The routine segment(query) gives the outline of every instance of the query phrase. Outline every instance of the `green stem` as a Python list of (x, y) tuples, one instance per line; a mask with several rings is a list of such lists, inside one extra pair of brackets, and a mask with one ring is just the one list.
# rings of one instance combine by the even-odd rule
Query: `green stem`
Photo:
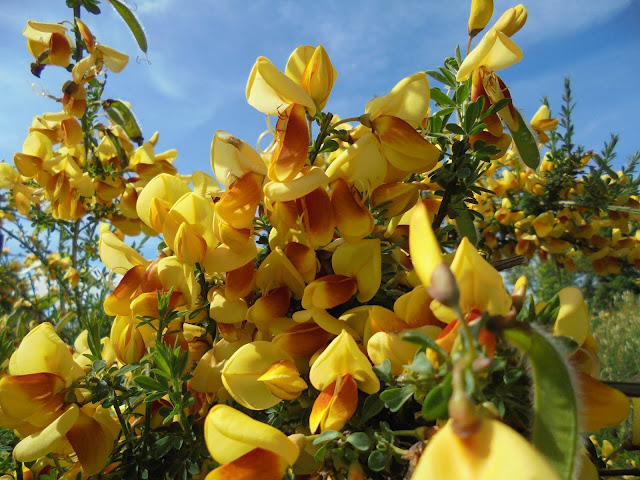
[(452, 188), (449, 187), (446, 189), (441, 201), (438, 212), (432, 224), (432, 227), (435, 233), (439, 229), (444, 219), (447, 214), (448, 207), (452, 196), (451, 192)]
[(132, 440), (130, 431), (127, 424), (122, 415), (119, 402), (118, 401), (117, 396), (114, 391), (112, 394), (112, 401), (114, 408), (116, 414), (124, 434), (128, 444), (129, 443), (132, 444)]
[(474, 342), (473, 336), (464, 314), (458, 304), (454, 309), (455, 312), (462, 329), (462, 334), (465, 340), (467, 347), (467, 351), (469, 354), (469, 362), (471, 362), (477, 357), (477, 353)]
[(333, 124), (333, 128), (337, 128), (337, 126), (350, 122), (358, 122), (360, 121), (360, 117), (348, 117), (350, 118), (343, 119)]
[[(78, 219), (74, 224), (73, 230), (71, 258), (72, 262), (72, 267), (79, 272), (78, 267), (77, 261), (78, 249), (78, 244), (80, 228), (80, 220)], [(76, 312), (78, 320), (80, 321), (82, 310), (82, 303), (80, 293), (80, 282), (74, 287), (75, 300), (76, 308)]]
[(327, 133), (331, 125), (331, 121), (333, 118), (333, 113), (327, 113), (321, 125), (317, 138), (316, 138), (314, 150), (309, 154), (309, 164), (313, 165), (314, 162), (328, 133)]

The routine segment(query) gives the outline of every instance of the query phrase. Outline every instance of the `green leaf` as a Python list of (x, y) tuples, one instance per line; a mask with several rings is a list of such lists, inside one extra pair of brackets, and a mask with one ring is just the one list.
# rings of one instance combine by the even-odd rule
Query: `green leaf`
[(464, 136), (465, 134), (464, 130), (457, 124), (453, 123), (448, 123), (445, 127), (448, 131), (457, 135), (459, 135)]
[(517, 148), (520, 157), (526, 165), (535, 170), (538, 166), (540, 162), (540, 155), (536, 140), (533, 134), (527, 124), (518, 110), (514, 108), (515, 114), (515, 118), (517, 119), (519, 127), (517, 131), (509, 129), (511, 133), (514, 142)]
[(432, 100), (434, 100), (436, 104), (441, 105), (448, 105), (454, 107), (456, 106), (456, 104), (453, 99), (452, 99), (438, 88), (433, 86), (430, 90), (430, 95)]
[(366, 423), (369, 420), (374, 417), (381, 412), (384, 407), (384, 402), (380, 398), (378, 394), (374, 394), (367, 396), (363, 404), (361, 418), (362, 422)]
[(425, 334), (421, 332), (416, 331), (412, 331), (406, 333), (402, 335), (402, 340), (403, 340), (420, 345), (422, 352), (428, 348), (433, 350), (442, 358), (447, 358), (448, 356), (446, 352), (436, 343), (436, 341)]
[(451, 84), (450, 80), (441, 73), (437, 71), (433, 70), (429, 70), (425, 73), (434, 79), (444, 84), (452, 87), (455, 88), (455, 83)]
[(390, 454), (385, 450), (374, 450), (369, 456), (367, 462), (368, 467), (372, 470), (378, 472), (384, 470), (390, 458)]
[(391, 364), (389, 360), (385, 359), (382, 364), (373, 367), (374, 371), (380, 380), (386, 383), (390, 383), (392, 381), (393, 377), (391, 373)]
[(511, 103), (511, 99), (509, 98), (503, 98), (489, 107), (485, 113), (480, 116), (481, 120), (505, 107), (510, 103)]
[(446, 419), (448, 415), (448, 403), (452, 390), (452, 375), (448, 374), (443, 381), (443, 382), (431, 389), (424, 399), (422, 409), (422, 416), (427, 420)]
[(578, 415), (576, 395), (568, 368), (563, 355), (546, 335), (527, 324), (520, 323), (503, 331), (504, 338), (519, 349), (528, 357), (531, 367), (534, 394), (532, 440), (533, 445), (543, 454), (563, 479), (568, 480), (572, 478), (578, 440)]
[(411, 385), (404, 386), (406, 387), (387, 389), (380, 394), (380, 399), (384, 402), (386, 407), (393, 412), (397, 412), (404, 404), (408, 399), (412, 397), (415, 391), (415, 387)]
[(133, 378), (134, 382), (139, 386), (148, 390), (159, 391), (166, 391), (163, 387), (159, 382), (148, 376), (141, 375)]
[(331, 430), (327, 430), (322, 433), (313, 441), (313, 445), (316, 445), (326, 443), (342, 437), (342, 433), (338, 431)]
[[(432, 115), (432, 117), (445, 117), (445, 116), (450, 115), (455, 111), (455, 107), (446, 107), (439, 110)], [(432, 118), (432, 122), (433, 122), (433, 118)]]
[(350, 435), (346, 438), (346, 442), (351, 444), (358, 450), (363, 451), (367, 451), (371, 448), (372, 444), (371, 438), (367, 434), (363, 432), (355, 432)]
[(336, 151), (339, 147), (339, 145), (336, 141), (332, 140), (329, 140), (324, 143), (319, 153), (328, 153)]
[(473, 217), (468, 210), (464, 210), (459, 212), (455, 219), (457, 229), (461, 237), (467, 237), (472, 244), (476, 245), (478, 241), (478, 235), (476, 227), (473, 220)]
[(131, 31), (140, 49), (146, 54), (148, 46), (146, 36), (142, 27), (138, 20), (125, 3), (119, 0), (108, 0), (123, 19)]
[(144, 140), (138, 123), (130, 109), (121, 101), (112, 99), (106, 99), (102, 104), (104, 110), (108, 118), (117, 125), (121, 126), (127, 135), (131, 140), (141, 146)]

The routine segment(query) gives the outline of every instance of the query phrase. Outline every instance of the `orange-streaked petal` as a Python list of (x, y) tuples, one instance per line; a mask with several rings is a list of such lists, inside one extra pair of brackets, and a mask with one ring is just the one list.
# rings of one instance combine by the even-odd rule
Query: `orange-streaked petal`
[(84, 474), (89, 476), (94, 475), (103, 470), (106, 464), (114, 445), (113, 440), (97, 421), (81, 411), (76, 421), (66, 434), (66, 438), (72, 446), (82, 467)]
[(259, 478), (262, 480), (282, 480), (289, 464), (286, 459), (271, 451), (260, 448), (255, 448), (231, 462), (217, 468), (212, 471), (206, 476), (205, 480), (252, 480)]
[(226, 405), (218, 404), (211, 408), (205, 420), (204, 431), (205, 441), (210, 454), (217, 463), (224, 464), (232, 462), (257, 447), (273, 452), (284, 458), (288, 465), (293, 465), (298, 457), (300, 452), (298, 446), (277, 429), (271, 426), (253, 419), (233, 408)]
[(355, 381), (351, 375), (347, 374), (335, 380), (321, 391), (314, 403), (309, 420), (309, 426), (312, 433), (316, 432), (319, 428), (321, 432), (327, 430), (341, 430), (357, 409), (358, 395), (358, 388)]

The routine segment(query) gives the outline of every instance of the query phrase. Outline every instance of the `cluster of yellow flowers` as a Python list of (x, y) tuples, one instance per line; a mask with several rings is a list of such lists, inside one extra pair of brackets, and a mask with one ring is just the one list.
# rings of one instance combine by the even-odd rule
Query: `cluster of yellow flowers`
[[(484, 185), (495, 194), (482, 193), (475, 196), (478, 202), (472, 208), (483, 215), (484, 220), (477, 222), (485, 242), (485, 248), (494, 259), (516, 255), (524, 255), (529, 258), (536, 256), (545, 261), (549, 258), (572, 273), (576, 271), (575, 257), (581, 253), (590, 259), (596, 272), (600, 274), (619, 274), (624, 264), (640, 268), (640, 234), (636, 228), (640, 203), (637, 195), (623, 195), (603, 211), (580, 205), (575, 199), (584, 194), (585, 186), (579, 178), (575, 185), (566, 185), (559, 193), (560, 203), (554, 208), (538, 203), (540, 213), (528, 215), (520, 209), (519, 200), (527, 194), (539, 198), (545, 194), (545, 185), (551, 177), (545, 174), (555, 168), (549, 153), (543, 160), (538, 172), (521, 168), (515, 155), (508, 154), (493, 164), (485, 173)], [(606, 175), (602, 181), (609, 186), (628, 182), (630, 178), (619, 171), (614, 179)], [(549, 116), (548, 108), (543, 106), (532, 120), (532, 126), (541, 118)], [(590, 154), (582, 157), (582, 164), (586, 165), (590, 159)]]
[[(1, 163), (1, 187), (11, 189), (16, 208), (24, 215), (44, 201), (55, 219), (76, 221), (98, 205), (111, 206), (100, 229), (99, 255), (118, 283), (104, 301), (104, 312), (115, 319), (100, 346), (103, 366), (97, 370), (86, 329), (70, 349), (47, 322), (35, 327), (21, 342), (0, 379), (0, 425), (15, 430), (21, 439), (13, 451), (14, 458), (44, 472), (49, 457), (68, 469), (61, 478), (87, 477), (118, 470), (123, 450), (134, 449), (133, 441), (176, 422), (192, 442), (197, 423), (215, 465), (203, 457), (193, 478), (281, 480), (286, 474), (315, 479), (363, 479), (390, 466), (353, 459), (342, 463), (323, 457), (319, 442), (352, 427), (363, 429), (362, 402), (390, 397), (384, 385), (404, 385), (418, 362), (431, 373), (429, 388), (444, 397), (445, 413), (421, 420), (431, 392), (413, 388), (403, 401), (413, 398), (417, 453), (405, 452), (403, 476), (417, 480), (437, 478), (515, 479), (567, 479), (580, 472), (579, 452), (550, 456), (500, 419), (503, 414), (489, 401), (479, 406), (468, 378), (487, 380), (489, 367), (507, 340), (520, 347), (516, 331), (555, 344), (519, 321), (527, 287), (523, 277), (509, 294), (500, 274), (465, 236), (451, 253), (443, 252), (434, 220), (443, 204), (429, 175), (448, 162), (449, 152), (429, 137), (431, 89), (424, 71), (403, 78), (389, 93), (368, 102), (361, 117), (343, 120), (323, 110), (338, 75), (323, 47), (301, 46), (293, 51), (283, 72), (264, 56), (257, 59), (245, 89), (248, 103), (275, 121), (270, 145), (260, 152), (228, 132), (216, 131), (210, 148), (213, 176), (201, 171), (181, 177), (172, 165), (176, 151), (154, 154), (157, 134), (143, 144), (136, 131), (120, 124), (101, 128), (102, 140), (93, 145), (83, 126), (91, 102), (85, 86), (106, 68), (117, 73), (127, 64), (124, 55), (96, 42), (87, 26), (76, 17), (75, 28), (90, 55), (77, 59), (62, 96), (63, 112), (36, 117), (14, 168)], [(506, 191), (535, 192), (544, 177), (529, 170), (514, 175), (516, 152), (508, 151), (512, 138), (520, 150), (529, 129), (509, 99), (509, 91), (495, 72), (519, 61), (523, 54), (510, 37), (524, 25), (527, 10), (521, 5), (506, 12), (458, 66), (456, 82), (470, 81), (471, 102), (484, 97), (482, 114), (497, 103), (504, 105), (484, 118), (485, 127), (472, 138), (498, 147), (498, 157), (481, 180), (501, 199)], [(558, 353), (558, 368), (568, 373), (567, 417), (578, 419), (564, 430), (567, 450), (576, 451), (576, 435), (624, 422), (631, 408), (624, 394), (598, 381), (597, 351), (582, 293), (571, 287), (529, 313), (551, 324), (551, 336), (568, 338), (574, 348)], [(622, 255), (637, 265), (640, 249), (627, 224), (612, 218), (586, 222), (575, 208), (556, 218), (549, 211), (532, 218), (516, 211), (505, 197), (498, 209), (491, 194), (476, 194), (486, 245), (505, 254), (531, 254), (539, 248), (557, 256), (571, 248), (562, 236), (584, 239), (607, 266)], [(64, 25), (30, 22), (25, 32), (37, 64), (70, 65), (73, 48)], [(117, 403), (122, 391), (113, 392), (110, 409), (101, 405), (94, 387), (127, 365), (125, 385), (153, 386), (169, 391), (135, 405)], [(296, 425), (276, 428), (264, 422), (263, 412), (282, 405), (304, 410)], [(163, 238), (157, 259), (146, 259), (122, 237), (142, 233)], [(492, 14), (492, 1), (473, 1), (469, 29), (474, 36), (485, 27)], [(76, 285), (79, 278), (67, 259), (49, 257), (49, 268), (66, 268), (65, 280)], [(541, 136), (556, 124), (543, 108), (531, 123)], [(183, 365), (170, 365), (158, 351), (172, 346), (186, 359)], [(510, 244), (498, 243), (504, 225), (516, 233)], [(615, 227), (611, 239), (597, 236), (605, 225)], [(537, 343), (524, 350), (535, 362)], [(504, 169), (503, 180), (493, 180), (496, 167)], [(108, 110), (114, 104), (93, 99)], [(320, 128), (314, 141), (313, 120)], [(191, 401), (182, 406), (184, 391)], [(180, 409), (168, 417), (163, 410)]]

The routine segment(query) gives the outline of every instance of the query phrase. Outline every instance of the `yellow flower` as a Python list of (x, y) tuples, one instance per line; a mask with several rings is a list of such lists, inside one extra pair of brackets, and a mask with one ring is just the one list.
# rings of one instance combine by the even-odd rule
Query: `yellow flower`
[(525, 471), (527, 480), (560, 480), (559, 475), (539, 452), (517, 432), (497, 419), (481, 418), (478, 426), (467, 438), (461, 438), (455, 433), (450, 421), (431, 438), (424, 452), (420, 458), (411, 480), (446, 479), (502, 480), (510, 480), (523, 477)]
[(428, 114), (430, 98), (430, 90), (427, 78), (425, 72), (418, 72), (403, 79), (394, 86), (390, 92), (383, 96), (374, 98), (368, 102), (365, 108), (365, 113), (369, 114), (371, 121), (380, 116), (385, 115), (396, 117), (408, 123), (412, 126), (418, 126)]
[(288, 106), (295, 103), (302, 105), (306, 108), (310, 115), (314, 115), (316, 111), (315, 102), (303, 88), (279, 70), (265, 57), (259, 57), (253, 67), (248, 80), (246, 90), (246, 96), (248, 103), (259, 111), (268, 115), (273, 115), (277, 116), (284, 112)]
[(474, 70), (480, 67), (484, 67), (489, 70), (496, 71), (506, 68), (522, 60), (522, 52), (518, 46), (504, 33), (496, 30), (492, 28), (487, 32), (479, 43), (464, 60), (456, 76), (456, 80), (460, 82), (468, 79)]
[(254, 341), (239, 348), (227, 361), (222, 371), (222, 381), (229, 394), (239, 403), (245, 407), (254, 410), (264, 410), (272, 407), (284, 399), (291, 400), (297, 397), (301, 391), (307, 388), (306, 383), (300, 377), (291, 357), (274, 343), (263, 341)]
[(332, 266), (336, 274), (351, 277), (355, 279), (357, 286), (357, 298), (361, 303), (365, 303), (372, 299), (380, 288), (381, 278), (381, 260), (380, 239), (364, 239), (356, 243), (344, 243), (336, 248), (332, 257)]
[(265, 176), (267, 172), (266, 164), (260, 155), (251, 147), (243, 141), (221, 130), (215, 132), (211, 147), (211, 165), (216, 177), (223, 185), (227, 186), (248, 172), (255, 172)]
[(295, 463), (300, 453), (299, 447), (279, 430), (266, 424), (260, 422), (226, 405), (215, 405), (209, 412), (205, 420), (204, 430), (205, 442), (211, 455), (216, 462), (222, 465), (208, 475), (205, 480), (221, 480), (225, 479), (248, 480), (259, 478), (267, 480), (281, 480), (287, 468)]
[(313, 433), (319, 428), (323, 431), (329, 429), (337, 430), (343, 427), (355, 411), (357, 404), (357, 388), (369, 394), (376, 393), (380, 387), (380, 383), (372, 368), (370, 361), (359, 348), (350, 334), (343, 330), (316, 359), (311, 368), (309, 376), (312, 385), (321, 392), (314, 404), (310, 419), (310, 428)]
[(48, 63), (59, 66), (66, 67), (70, 64), (71, 58), (71, 42), (66, 34), (67, 28), (60, 24), (52, 23), (45, 23), (29, 20), (23, 34), (28, 40), (28, 49), (37, 61), (44, 52), (48, 51)]
[(71, 444), (86, 474), (93, 475), (102, 470), (119, 434), (119, 427), (105, 409), (89, 404), (79, 407), (74, 403), (69, 404), (64, 390), (75, 380), (84, 375), (83, 369), (74, 360), (70, 350), (58, 336), (50, 323), (42, 323), (28, 333), (10, 359), (9, 374), (0, 379), (0, 418), (5, 426), (16, 430), (24, 437), (13, 450), (14, 459), (21, 462), (31, 462), (49, 453), (62, 453), (65, 444)]

